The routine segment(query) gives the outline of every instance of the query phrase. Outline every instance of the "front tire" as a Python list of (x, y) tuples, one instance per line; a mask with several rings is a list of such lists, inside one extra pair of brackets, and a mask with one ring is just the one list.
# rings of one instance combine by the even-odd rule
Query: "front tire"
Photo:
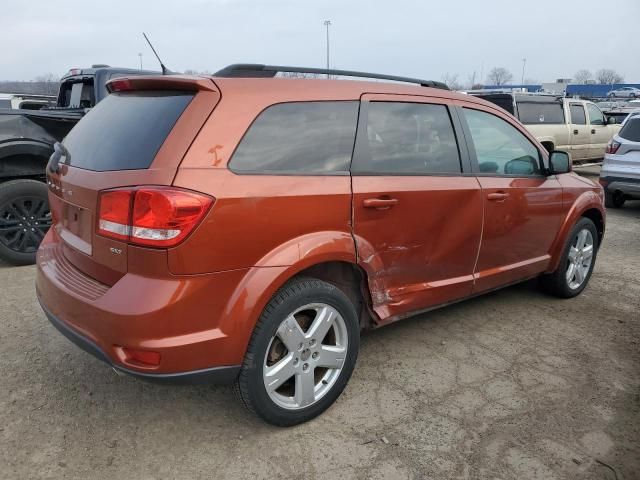
[(553, 273), (542, 276), (541, 281), (543, 289), (548, 293), (561, 298), (573, 298), (582, 292), (588, 283), (595, 264), (599, 238), (595, 224), (588, 218), (582, 217), (574, 226), (568, 236), (565, 245), (558, 267)]
[(253, 332), (235, 389), (239, 398), (248, 409), (269, 423), (279, 426), (290, 426), (305, 422), (319, 415), (335, 402), (345, 387), (354, 369), (359, 348), (359, 322), (354, 305), (342, 291), (332, 284), (312, 278), (298, 278), (289, 282), (276, 293), (264, 310)]
[(6, 182), (0, 185), (0, 259), (14, 265), (26, 265), (35, 263), (36, 253), (39, 245), (51, 224), (51, 217), (48, 202), (48, 192), (46, 184), (37, 180), (25, 179), (19, 179)]

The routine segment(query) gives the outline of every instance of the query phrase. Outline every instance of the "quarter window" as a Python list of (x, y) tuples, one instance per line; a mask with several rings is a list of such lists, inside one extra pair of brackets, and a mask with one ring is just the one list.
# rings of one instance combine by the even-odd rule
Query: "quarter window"
[(266, 173), (317, 174), (341, 172), (348, 172), (356, 131), (359, 102), (349, 101), (327, 102), (298, 102), (273, 105), (262, 112), (248, 130), (234, 153), (229, 165), (232, 171), (243, 173)]
[(359, 139), (357, 153), (354, 159), (352, 172), (363, 174), (411, 174), (418, 175), (456, 173), (461, 173), (460, 156), (451, 120), (446, 105), (394, 102), (370, 102), (367, 109), (366, 138)]
[(539, 157), (538, 149), (518, 130), (509, 123), (494, 115), (481, 111), (465, 108), (464, 113), (471, 135), (479, 167), (480, 173), (496, 175), (510, 175), (527, 176), (540, 174)]
[(605, 125), (604, 116), (599, 108), (592, 104), (587, 104), (587, 108), (589, 116), (590, 124), (593, 125)]
[(586, 118), (584, 108), (581, 104), (570, 104), (571, 122), (573, 124), (582, 125), (586, 125)]

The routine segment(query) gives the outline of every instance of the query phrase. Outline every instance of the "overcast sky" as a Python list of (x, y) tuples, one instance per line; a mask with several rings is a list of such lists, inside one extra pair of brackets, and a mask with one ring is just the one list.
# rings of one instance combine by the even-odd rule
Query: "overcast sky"
[(331, 19), (331, 67), (369, 71), (441, 80), (445, 74), (458, 74), (460, 81), (466, 82), (475, 71), (477, 80), (495, 66), (506, 67), (520, 82), (523, 61), (526, 57), (525, 77), (539, 81), (553, 81), (557, 78), (571, 77), (579, 69), (613, 68), (621, 73), (627, 82), (640, 82), (639, 41), (635, 34), (640, 23), (640, 0), (603, 1), (587, 0), (484, 1), (458, 0), (431, 2), (424, 0), (140, 0), (97, 2), (93, 0), (3, 0), (0, 33), (0, 80), (28, 80), (46, 73), (61, 75), (70, 68), (105, 63), (115, 66), (139, 67), (139, 51), (145, 68), (156, 68), (157, 64), (139, 32), (147, 32), (166, 65), (175, 72), (189, 69), (214, 71), (230, 63), (264, 63), (322, 67), (325, 63), (325, 19)]

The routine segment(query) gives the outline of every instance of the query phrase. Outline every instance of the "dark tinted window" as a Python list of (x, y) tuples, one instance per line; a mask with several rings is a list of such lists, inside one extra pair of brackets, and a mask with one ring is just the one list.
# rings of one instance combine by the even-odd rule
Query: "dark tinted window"
[(312, 174), (332, 172), (348, 172), (356, 130), (359, 102), (343, 101), (341, 102), (298, 102), (273, 105), (261, 113), (251, 126), (237, 148), (230, 162), (230, 168), (236, 172), (262, 172)]
[(417, 103), (371, 102), (368, 107), (367, 138), (358, 141), (358, 151), (351, 171), (359, 173), (419, 174), (442, 173), (461, 173), (460, 158), (454, 132), (447, 108), (442, 105), (423, 104)]
[(624, 139), (635, 142), (640, 142), (640, 117), (634, 116), (636, 117), (629, 118), (623, 126), (618, 134), (618, 136)]
[(510, 175), (527, 176), (540, 174), (539, 159), (539, 153), (536, 147), (520, 131), (510, 124), (497, 116), (485, 112), (464, 108), (465, 116), (471, 134), (480, 172), (495, 175)]
[(562, 103), (557, 102), (551, 103), (518, 103), (518, 116), (521, 122), (525, 124), (565, 124), (563, 107)]
[(64, 144), (70, 152), (70, 165), (96, 171), (143, 169), (150, 166), (156, 154), (176, 122), (193, 97), (193, 94), (143, 91), (145, 92), (135, 92), (115, 93), (108, 96), (89, 112), (70, 132), (64, 140)]
[(586, 118), (584, 108), (581, 104), (570, 104), (571, 122), (573, 124), (577, 124), (582, 125), (586, 124)]

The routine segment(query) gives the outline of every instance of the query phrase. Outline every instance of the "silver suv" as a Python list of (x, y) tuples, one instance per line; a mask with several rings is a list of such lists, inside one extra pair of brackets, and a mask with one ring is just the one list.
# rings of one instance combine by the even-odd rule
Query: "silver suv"
[(600, 182), (605, 191), (605, 205), (609, 208), (621, 208), (627, 199), (640, 199), (640, 115), (632, 113), (624, 121), (620, 130), (607, 145), (603, 164), (600, 176)]

